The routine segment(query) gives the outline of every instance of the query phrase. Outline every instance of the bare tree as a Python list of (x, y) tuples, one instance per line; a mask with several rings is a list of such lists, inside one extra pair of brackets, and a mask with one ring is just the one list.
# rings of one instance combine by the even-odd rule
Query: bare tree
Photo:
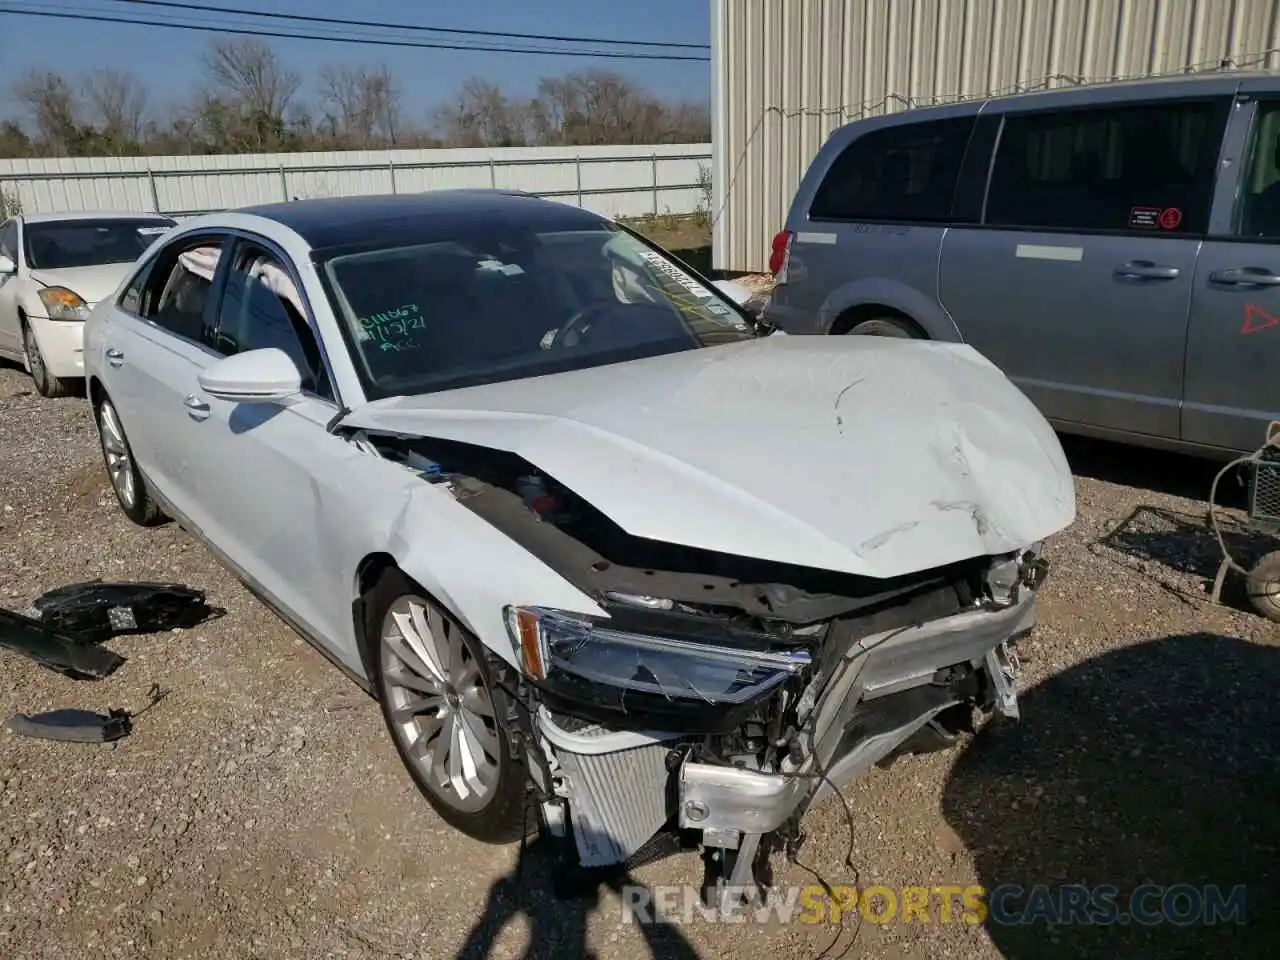
[(530, 106), (531, 124), (537, 142), (552, 144), (599, 144), (677, 142), (690, 139), (703, 140), (709, 133), (709, 114), (704, 110), (700, 115), (687, 105), (670, 105), (649, 94), (628, 78), (610, 71), (591, 70), (558, 77), (543, 78), (539, 83), (537, 96)]
[(84, 93), (104, 150), (116, 154), (138, 153), (147, 131), (148, 94), (134, 75), (126, 72), (104, 69), (90, 74), (83, 81)]
[(45, 152), (56, 154), (78, 153), (84, 139), (80, 104), (73, 88), (61, 75), (49, 71), (31, 70), (18, 81), (15, 93), (16, 99), (25, 106), (35, 124), (37, 142)]
[(396, 79), (385, 65), (375, 69), (348, 66), (323, 68), (320, 77), (320, 91), (323, 116), (322, 125), (332, 136), (359, 148), (385, 144), (396, 146), (400, 120), (401, 93)]
[(703, 142), (710, 136), (709, 110), (703, 102), (665, 102), (622, 74), (593, 70), (542, 79), (533, 100), (508, 97), (496, 84), (476, 77), (465, 82), (452, 100), (432, 113), (436, 136), (403, 120), (401, 86), (387, 67), (340, 65), (324, 68), (318, 76), (317, 97), (309, 104), (300, 97), (301, 78), (278, 60), (271, 48), (255, 38), (212, 42), (204, 60), (207, 81), (181, 104), (153, 106), (147, 90), (127, 71), (103, 70), (71, 80), (53, 71), (30, 71), (14, 87), (15, 98), (25, 109), (27, 126), (0, 117), (0, 151), (14, 156), (146, 153), (230, 153), (319, 149), (367, 149), (388, 146), (420, 147)]
[(264, 150), (282, 146), (286, 138), (285, 114), (301, 86), (301, 76), (281, 65), (272, 49), (261, 41), (246, 38), (233, 41), (214, 41), (205, 59), (205, 66), (214, 90), (206, 91), (204, 99), (206, 112), (229, 140), (233, 149)]
[(524, 145), (528, 143), (526, 110), (524, 104), (511, 102), (495, 84), (479, 78), (471, 78), (464, 83), (453, 104), (439, 108), (435, 113), (435, 121), (446, 141), (456, 146), (495, 147)]

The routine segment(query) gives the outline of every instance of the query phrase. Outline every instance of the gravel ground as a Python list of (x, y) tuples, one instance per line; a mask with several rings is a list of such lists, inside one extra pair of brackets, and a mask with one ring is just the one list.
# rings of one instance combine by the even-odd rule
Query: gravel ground
[[(857, 879), (864, 885), (1137, 884), (1250, 885), (1248, 923), (1230, 927), (1020, 927), (919, 921), (833, 925), (684, 925), (656, 930), (623, 923), (617, 893), (603, 889), (596, 903), (557, 903), (548, 894), (548, 864), (532, 849), (518, 872), (518, 849), (478, 845), (447, 829), (417, 795), (384, 733), (376, 705), (257, 603), (197, 544), (173, 525), (145, 532), (124, 520), (109, 492), (85, 400), (42, 401), (18, 371), (0, 368), (0, 604), (20, 611), (49, 587), (86, 579), (173, 579), (206, 589), (227, 616), (190, 630), (111, 641), (129, 662), (105, 682), (77, 683), (0, 652), (0, 715), (71, 706), (141, 708), (153, 682), (171, 691), (123, 742), (104, 747), (38, 742), (0, 731), (0, 957), (382, 958), (475, 956), (812, 957), (838, 933), (852, 957), (1274, 956), (1266, 918), (1276, 915), (1280, 642), (1276, 626), (1238, 608), (1209, 606), (1202, 598), (1216, 555), (1199, 519), (1213, 468), (1196, 461), (1071, 442), (1068, 450), (1078, 471), (1079, 521), (1051, 543), (1052, 574), (1044, 592), (1040, 628), (1026, 649), (1021, 724), (984, 730), (951, 751), (903, 760), (866, 777), (847, 792)], [(834, 884), (855, 882), (844, 862), (850, 833), (842, 803), (831, 798), (809, 814), (800, 859)], [(639, 869), (634, 879), (650, 885), (699, 880), (699, 861), (682, 855)], [(779, 882), (809, 883), (809, 874), (778, 859)]]

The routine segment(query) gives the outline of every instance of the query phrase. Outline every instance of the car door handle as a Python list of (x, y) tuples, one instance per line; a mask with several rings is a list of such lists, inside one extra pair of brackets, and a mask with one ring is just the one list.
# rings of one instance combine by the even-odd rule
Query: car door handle
[(110, 366), (119, 367), (124, 363), (124, 354), (120, 351), (116, 349), (108, 347), (105, 351), (105, 356)]
[(201, 421), (208, 418), (210, 414), (210, 408), (208, 404), (202, 401), (194, 395), (188, 395), (183, 402), (188, 411), (188, 415), (194, 420)]
[(1280, 276), (1264, 268), (1245, 267), (1225, 269), (1211, 272), (1209, 278), (1212, 283), (1228, 285), (1274, 286), (1280, 285)]
[(1117, 277), (1125, 279), (1153, 279), (1166, 280), (1178, 278), (1180, 272), (1178, 267), (1167, 265), (1157, 264), (1150, 261), (1131, 261), (1117, 267), (1114, 272)]

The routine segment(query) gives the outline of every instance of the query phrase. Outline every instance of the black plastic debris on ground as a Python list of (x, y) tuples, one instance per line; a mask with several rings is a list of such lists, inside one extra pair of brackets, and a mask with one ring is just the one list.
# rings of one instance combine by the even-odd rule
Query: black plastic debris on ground
[(103, 679), (125, 662), (125, 658), (107, 649), (87, 644), (77, 636), (70, 635), (43, 622), (0, 608), (0, 648), (8, 649), (27, 657), (47, 668), (74, 679)]
[(128, 736), (132, 729), (131, 715), (127, 711), (111, 710), (107, 715), (82, 709), (58, 709), (35, 715), (18, 714), (10, 718), (8, 726), (14, 733), (34, 738), (66, 742), (89, 743), (108, 743)]
[(204, 591), (172, 583), (122, 582), (93, 581), (54, 588), (32, 603), (43, 623), (91, 643), (97, 643), (116, 635), (149, 633), (189, 628), (222, 615), (225, 611), (207, 604)]
[(88, 743), (110, 743), (130, 735), (133, 731), (134, 721), (157, 705), (169, 692), (154, 683), (148, 692), (149, 703), (137, 712), (112, 708), (105, 714), (78, 708), (61, 708), (37, 714), (17, 714), (9, 719), (8, 728), (14, 733), (32, 738), (65, 742)]

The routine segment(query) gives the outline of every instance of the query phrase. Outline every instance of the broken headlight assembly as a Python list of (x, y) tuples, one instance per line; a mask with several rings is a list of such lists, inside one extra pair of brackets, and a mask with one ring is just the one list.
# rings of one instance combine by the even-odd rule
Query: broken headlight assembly
[(555, 709), (605, 723), (627, 716), (628, 725), (664, 729), (670, 723), (683, 732), (713, 731), (732, 726), (742, 712), (809, 667), (811, 655), (805, 650), (777, 651), (720, 646), (708, 641), (628, 632), (600, 620), (546, 608), (511, 606), (505, 610), (508, 629), (518, 651), (525, 674)]

